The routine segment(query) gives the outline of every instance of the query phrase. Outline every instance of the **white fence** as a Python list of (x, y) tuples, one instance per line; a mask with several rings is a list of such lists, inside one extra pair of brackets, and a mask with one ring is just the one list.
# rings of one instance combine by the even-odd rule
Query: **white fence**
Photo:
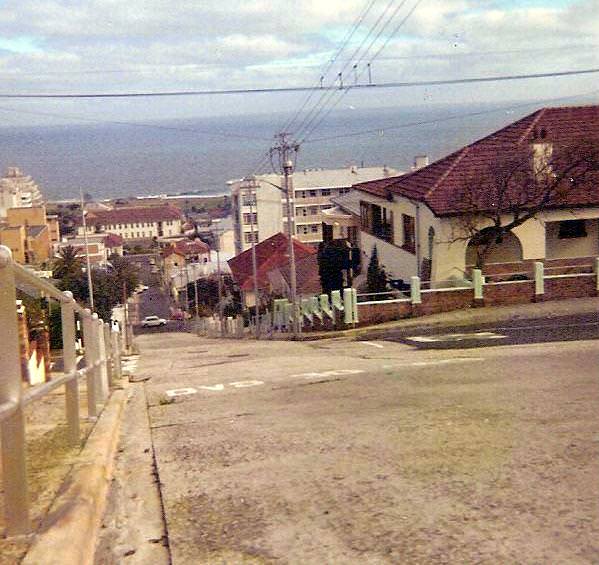
[[(121, 347), (120, 332), (74, 301), (71, 292), (63, 292), (13, 261), (10, 250), (0, 245), (0, 326), (2, 333), (0, 344), (0, 424), (2, 472), (7, 535), (24, 534), (30, 532), (29, 501), (26, 467), (26, 432), (24, 407), (42, 398), (58, 387), (65, 387), (65, 409), (67, 425), (67, 440), (71, 446), (79, 446), (81, 439), (79, 401), (79, 380), (86, 379), (88, 417), (95, 420), (108, 397), (113, 380), (121, 375), (120, 351)], [(22, 381), (19, 336), (16, 303), (16, 286), (30, 289), (60, 303), (61, 313), (64, 369), (62, 376), (24, 390)], [(77, 370), (76, 335), (76, 314), (82, 322), (84, 347), (84, 367)]]

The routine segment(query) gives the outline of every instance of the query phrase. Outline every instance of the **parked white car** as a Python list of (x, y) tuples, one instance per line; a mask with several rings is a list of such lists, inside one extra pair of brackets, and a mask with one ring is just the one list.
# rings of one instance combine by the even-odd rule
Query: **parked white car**
[(162, 326), (166, 325), (166, 320), (154, 315), (152, 315), (144, 318), (145, 319), (141, 322), (142, 327), (149, 327)]

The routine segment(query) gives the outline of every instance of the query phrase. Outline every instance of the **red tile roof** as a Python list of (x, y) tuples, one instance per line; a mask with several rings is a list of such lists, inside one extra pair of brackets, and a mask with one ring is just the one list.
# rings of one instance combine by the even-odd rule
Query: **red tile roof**
[[(298, 295), (318, 295), (322, 293), (322, 289), (319, 272), (318, 260), (317, 255), (310, 255), (296, 262), (296, 283)], [(288, 263), (279, 268), (280, 271), (287, 284), (290, 285), (290, 269)]]
[(104, 240), (104, 246), (110, 248), (119, 247), (123, 245), (123, 238), (117, 234), (108, 233), (105, 237)]
[[(384, 198), (395, 194), (426, 203), (433, 212), (439, 216), (459, 213), (460, 205), (459, 196), (473, 179), (482, 178), (488, 173), (491, 166), (498, 163), (502, 158), (524, 157), (529, 153), (531, 142), (553, 143), (554, 147), (571, 145), (584, 141), (599, 142), (599, 105), (571, 107), (543, 108), (507, 126), (502, 129), (431, 164), (409, 174), (357, 184), (354, 188)], [(557, 207), (595, 205), (599, 204), (599, 182), (591, 182), (570, 191), (557, 202), (552, 203)]]
[(135, 223), (143, 222), (148, 223), (152, 223), (160, 221), (177, 220), (182, 220), (183, 216), (180, 210), (168, 205), (166, 206), (144, 207), (131, 207), (117, 208), (110, 210), (97, 210), (89, 211), (86, 215), (86, 223), (89, 225), (103, 225)]
[(210, 253), (210, 246), (204, 242), (199, 239), (192, 240), (180, 240), (175, 243), (175, 247), (178, 251), (183, 253), (187, 255), (206, 254)]
[[(255, 245), (258, 281), (259, 287), (264, 288), (268, 286), (268, 271), (277, 268), (289, 263), (288, 252), (288, 238), (284, 233), (279, 233)], [(253, 290), (252, 250), (249, 249), (228, 261), (233, 277), (242, 290)], [(317, 254), (316, 249), (293, 238), (293, 242), (295, 258), (297, 262), (310, 255)]]

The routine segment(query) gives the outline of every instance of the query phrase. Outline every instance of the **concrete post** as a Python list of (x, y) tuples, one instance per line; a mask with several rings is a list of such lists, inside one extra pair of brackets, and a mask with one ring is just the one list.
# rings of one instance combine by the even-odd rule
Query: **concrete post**
[(120, 380), (122, 376), (121, 358), (120, 343), (120, 332), (116, 329), (112, 329), (111, 332), (112, 352), (113, 366), (113, 382), (116, 380)]
[(348, 325), (352, 323), (353, 319), (352, 288), (343, 288), (343, 303), (344, 319), (344, 323)]
[(321, 294), (319, 298), (321, 311), (328, 316), (333, 319), (334, 319), (334, 315), (332, 312), (331, 305), (329, 301), (329, 298), (327, 294)]
[(113, 386), (113, 354), (110, 324), (105, 322), (103, 325), (104, 338), (104, 342), (106, 353), (107, 359), (106, 363), (107, 373), (107, 382), (109, 391)]
[(544, 266), (542, 262), (538, 261), (534, 263), (535, 290), (535, 296), (538, 297), (544, 295)]
[(599, 257), (596, 257), (594, 261), (594, 272), (596, 276), (596, 290), (599, 294)]
[(27, 482), (26, 462), (25, 422), (21, 399), (22, 393), (15, 283), (12, 267), (12, 254), (6, 246), (0, 246), (0, 326), (2, 330), (2, 338), (0, 342), (0, 405), (7, 403), (16, 403), (16, 409), (0, 423), (0, 439), (6, 528), (7, 535), (18, 535), (28, 533), (30, 529), (29, 514), (29, 498)]
[(343, 311), (343, 305), (341, 299), (341, 295), (339, 290), (335, 290), (331, 292), (331, 299), (332, 309), (334, 310)]
[(103, 321), (102, 321), (95, 312), (91, 318), (95, 318), (95, 334), (98, 345), (98, 359), (103, 360), (99, 366), (96, 381), (97, 389), (97, 398), (103, 403), (105, 402), (108, 396), (108, 387), (107, 354), (104, 339)]
[[(86, 368), (92, 367), (97, 360), (97, 344), (94, 338), (94, 319), (93, 321), (90, 309), (85, 309), (82, 322), (83, 322), (84, 356)], [(86, 374), (87, 402), (89, 418), (97, 418), (98, 414), (95, 379), (96, 369), (90, 369)]]
[(412, 276), (411, 279), (410, 291), (411, 299), (411, 303), (414, 305), (421, 304), (422, 300), (421, 299), (421, 292), (420, 277), (416, 276)]
[(482, 273), (481, 269), (473, 269), (472, 274), (474, 289), (474, 300), (483, 300), (483, 280)]
[[(68, 374), (76, 370), (76, 341), (73, 294), (69, 291), (64, 291), (64, 296), (61, 302), (61, 314), (63, 353), (64, 374)], [(78, 379), (74, 378), (65, 385), (65, 395), (67, 426), (68, 443), (72, 446), (79, 446), (80, 430), (79, 397), (79, 386)]]
[(358, 289), (352, 288), (352, 304), (353, 316), (353, 320), (354, 324), (359, 322), (358, 311), (357, 290)]

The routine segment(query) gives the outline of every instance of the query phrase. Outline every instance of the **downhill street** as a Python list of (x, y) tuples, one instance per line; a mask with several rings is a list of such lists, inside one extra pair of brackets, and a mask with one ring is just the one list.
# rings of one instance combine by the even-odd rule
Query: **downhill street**
[(172, 560), (174, 564), (221, 563), (444, 563), (448, 562), (591, 563), (599, 559), (599, 439), (596, 422), (599, 400), (597, 342), (589, 341), (424, 352), (411, 345), (380, 340), (326, 340), (314, 342), (262, 342), (202, 339), (182, 332), (138, 336), (141, 352), (137, 375), (151, 380), (133, 386), (145, 389)]

